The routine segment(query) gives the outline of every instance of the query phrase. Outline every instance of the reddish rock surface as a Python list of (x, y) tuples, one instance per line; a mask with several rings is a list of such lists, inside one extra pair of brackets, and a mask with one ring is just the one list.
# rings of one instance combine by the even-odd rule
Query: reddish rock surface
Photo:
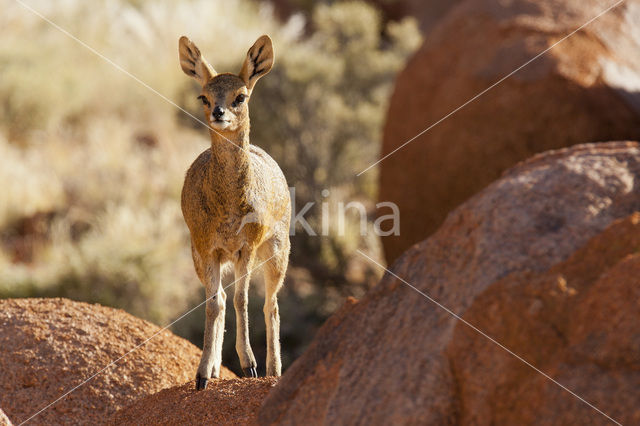
[[(621, 142), (578, 146), (542, 154), (509, 170), (503, 177), (453, 211), (441, 228), (430, 238), (408, 250), (393, 266), (392, 272), (458, 315), (463, 316), (541, 368), (619, 421), (630, 424), (636, 423), (640, 394), (626, 390), (638, 389), (638, 288), (637, 253), (640, 247), (639, 215), (629, 216), (640, 209), (640, 145)], [(350, 301), (323, 326), (305, 354), (294, 363), (266, 399), (257, 417), (262, 424), (356, 424), (497, 424), (607, 424), (606, 418), (468, 329), (453, 316), (389, 273), (361, 302)]]
[(153, 395), (142, 398), (130, 406), (120, 410), (113, 415), (107, 423), (117, 425), (153, 425), (164, 424), (168, 425), (189, 424), (246, 425), (256, 424), (255, 416), (267, 393), (274, 387), (278, 379), (272, 377), (268, 378), (249, 378), (225, 380), (224, 379), (212, 380), (205, 391), (195, 392), (191, 383), (163, 390)]
[[(476, 298), (463, 317), (537, 367), (613, 418), (625, 424), (640, 424), (640, 323), (640, 213), (614, 223), (566, 261), (556, 265), (543, 274), (525, 273), (514, 274), (494, 284)], [(555, 384), (463, 324), (458, 323), (447, 350), (452, 372), (458, 384), (459, 398), (463, 407), (459, 419), (461, 424), (609, 424), (604, 418)]]
[[(15, 424), (20, 423), (147, 339), (160, 331), (159, 327), (130, 315), (120, 310), (62, 299), (0, 299), (0, 406)], [(200, 350), (187, 341), (163, 330), (143, 346), (95, 377), (31, 420), (30, 424), (94, 424), (124, 406), (141, 397), (191, 380), (199, 362)], [(230, 371), (223, 369), (224, 378), (236, 377)]]
[[(442, 223), (448, 213), (479, 190), (498, 178), (505, 169), (537, 153), (581, 143), (640, 138), (640, 63), (637, 59), (640, 48), (640, 0), (627, 0), (457, 112), (380, 163), (380, 200), (397, 202), (401, 213), (401, 236), (383, 237), (383, 244), (389, 264), (410, 246), (432, 234)], [(584, 0), (511, 0), (466, 0), (450, 11), (427, 37), (424, 44), (397, 79), (386, 122), (381, 156), (388, 154), (477, 95), (604, 10), (616, 1)]]

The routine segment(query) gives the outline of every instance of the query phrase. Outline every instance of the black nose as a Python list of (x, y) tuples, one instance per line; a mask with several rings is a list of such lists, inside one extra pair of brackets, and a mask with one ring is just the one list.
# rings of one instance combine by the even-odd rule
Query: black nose
[(214, 118), (218, 119), (223, 116), (225, 112), (224, 108), (223, 108), (219, 106), (215, 106), (212, 113), (214, 117)]

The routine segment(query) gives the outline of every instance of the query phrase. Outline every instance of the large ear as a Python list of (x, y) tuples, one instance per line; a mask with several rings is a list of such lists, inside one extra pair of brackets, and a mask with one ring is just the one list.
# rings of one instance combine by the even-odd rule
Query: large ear
[(203, 86), (212, 78), (216, 75), (215, 71), (202, 56), (200, 51), (196, 45), (191, 40), (185, 36), (182, 36), (179, 40), (179, 55), (181, 68), (186, 74), (196, 79)]
[(273, 44), (269, 36), (264, 35), (259, 38), (249, 50), (239, 75), (249, 90), (253, 90), (252, 89), (259, 78), (267, 74), (271, 69), (273, 64), (274, 58)]

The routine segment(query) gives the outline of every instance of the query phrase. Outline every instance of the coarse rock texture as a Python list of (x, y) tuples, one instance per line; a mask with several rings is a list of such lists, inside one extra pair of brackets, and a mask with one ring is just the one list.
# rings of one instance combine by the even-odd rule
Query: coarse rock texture
[[(306, 424), (463, 424), (472, 418), (472, 424), (533, 424), (606, 424), (606, 418), (497, 349), (424, 295), (473, 323), (549, 373), (622, 422), (634, 423), (640, 403), (637, 391), (618, 396), (612, 389), (637, 389), (638, 333), (637, 272), (631, 273), (636, 258), (624, 259), (640, 249), (638, 215), (628, 217), (640, 209), (640, 144), (621, 142), (585, 145), (542, 154), (509, 170), (504, 176), (455, 210), (432, 237), (413, 247), (400, 258), (377, 286), (359, 302), (351, 300), (324, 324), (307, 351), (289, 369), (265, 401), (258, 416), (261, 423)], [(527, 385), (535, 386), (535, 395), (527, 391)], [(621, 278), (607, 295), (616, 276)]]
[[(554, 47), (549, 51), (430, 129), (380, 163), (380, 200), (396, 202), (401, 212), (400, 236), (382, 237), (386, 258), (389, 264), (410, 246), (432, 234), (442, 223), (448, 213), (482, 188), (499, 178), (504, 170), (537, 153), (588, 142), (640, 139), (640, 27), (640, 0), (627, 0)], [(603, 11), (616, 1), (586, 0), (466, 0), (453, 8), (429, 35), (420, 49), (397, 78), (386, 121), (381, 158), (390, 153)]]
[(248, 425), (257, 423), (255, 417), (260, 406), (267, 394), (277, 382), (277, 378), (269, 377), (268, 378), (218, 379), (211, 380), (206, 390), (195, 392), (192, 383), (163, 390), (155, 394), (142, 398), (131, 405), (115, 413), (107, 423), (116, 425), (201, 424), (230, 425)]
[[(514, 274), (493, 284), (477, 297), (464, 316), (467, 321), (485, 332), (622, 424), (640, 424), (640, 302), (640, 212), (617, 221), (566, 260), (543, 273), (526, 272)], [(460, 424), (542, 424), (546, 425), (571, 424), (609, 424), (605, 418), (540, 374), (467, 326), (458, 323), (446, 351), (458, 388), (458, 397), (461, 402)]]
[(12, 424), (11, 422), (4, 412), (0, 409), (0, 425), (3, 426), (11, 426)]
[[(194, 377), (201, 351), (187, 341), (146, 321), (134, 317), (121, 310), (63, 299), (0, 299), (0, 396), (0, 406), (14, 423), (20, 423), (96, 373), (97, 375), (31, 420), (31, 424), (89, 424), (104, 420), (105, 416), (141, 397), (178, 384), (182, 384)], [(104, 371), (99, 372), (106, 366), (150, 338), (148, 342)], [(222, 377), (233, 378), (234, 374), (224, 368)]]

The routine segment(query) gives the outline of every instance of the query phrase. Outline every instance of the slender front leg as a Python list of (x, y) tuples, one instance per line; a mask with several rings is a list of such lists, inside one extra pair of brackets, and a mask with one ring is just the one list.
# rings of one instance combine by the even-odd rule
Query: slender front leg
[(236, 350), (245, 376), (250, 377), (257, 377), (257, 364), (250, 345), (248, 317), (248, 291), (250, 280), (250, 274), (254, 258), (254, 253), (247, 248), (241, 250), (239, 258), (235, 266), (235, 284), (234, 305), (236, 313)]
[(211, 260), (204, 268), (206, 296), (207, 300), (206, 305), (206, 317), (203, 348), (203, 351), (196, 378), (196, 390), (206, 389), (207, 383), (209, 378), (218, 378), (220, 375), (222, 347), (224, 328), (226, 295), (222, 287), (220, 269), (220, 264), (218, 260)]

